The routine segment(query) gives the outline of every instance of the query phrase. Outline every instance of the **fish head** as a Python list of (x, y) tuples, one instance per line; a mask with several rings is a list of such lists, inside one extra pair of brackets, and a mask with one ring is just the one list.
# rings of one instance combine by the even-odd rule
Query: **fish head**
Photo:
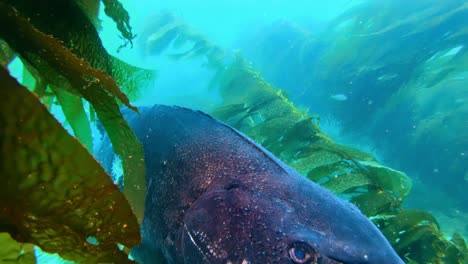
[(184, 222), (180, 232), (179, 251), (184, 260), (178, 260), (183, 263), (244, 264), (265, 263), (330, 264), (373, 263), (402, 264), (401, 260), (377, 228), (354, 207), (350, 207), (332, 195), (324, 198), (327, 202), (330, 197), (334, 199), (331, 204), (319, 204), (315, 201), (305, 200), (301, 189), (296, 197), (287, 191), (280, 193), (273, 191), (267, 193), (246, 188), (241, 183), (204, 193), (186, 212)]

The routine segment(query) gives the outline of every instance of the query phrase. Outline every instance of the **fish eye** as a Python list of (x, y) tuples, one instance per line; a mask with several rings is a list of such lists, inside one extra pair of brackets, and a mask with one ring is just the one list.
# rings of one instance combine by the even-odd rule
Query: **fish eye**
[(289, 245), (288, 250), (289, 256), (293, 263), (302, 264), (313, 264), (317, 263), (317, 254), (315, 250), (309, 245), (305, 243), (301, 242), (296, 242)]

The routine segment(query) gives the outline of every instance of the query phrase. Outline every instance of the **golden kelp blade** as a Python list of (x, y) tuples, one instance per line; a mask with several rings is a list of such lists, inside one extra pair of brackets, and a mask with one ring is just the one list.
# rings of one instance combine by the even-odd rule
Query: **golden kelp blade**
[[(31, 66), (46, 83), (55, 86), (54, 90), (63, 89), (85, 99), (92, 104), (97, 116), (109, 135), (115, 151), (122, 159), (124, 174), (124, 192), (132, 207), (139, 221), (143, 219), (145, 191), (143, 148), (131, 129), (121, 115), (116, 99), (118, 98), (123, 104), (136, 111), (136, 107), (132, 106), (129, 99), (119, 86), (116, 81), (110, 73), (115, 69), (119, 70), (118, 77), (131, 77), (121, 83), (125, 85), (132, 85), (131, 90), (135, 93), (135, 86), (144, 82), (133, 78), (152, 75), (147, 71), (129, 66), (116, 59), (111, 59), (102, 46), (96, 30), (81, 12), (72, 0), (53, 2), (62, 5), (56, 6), (51, 4), (45, 7), (35, 1), (25, 0), (23, 1), (12, 1), (8, 4), (0, 0), (0, 35), (19, 56)], [(68, 120), (73, 125), (75, 133), (84, 143), (89, 142), (89, 131), (84, 133), (77, 133), (77, 119), (70, 118), (68, 104), (62, 104)], [(76, 49), (73, 45), (75, 38), (86, 42), (86, 47), (95, 47), (88, 49)], [(41, 19), (32, 19), (26, 14), (34, 14)], [(68, 27), (71, 31), (63, 32), (62, 27)], [(113, 68), (104, 67), (112, 62)], [(81, 53), (85, 58), (79, 56), (73, 52)], [(55, 38), (59, 34), (63, 39)], [(132, 72), (139, 75), (131, 76)]]
[[(112, 182), (110, 178), (82, 145), (69, 135), (40, 102), (24, 87), (18, 84), (7, 72), (4, 68), (0, 68), (0, 182), (0, 222), (1, 232), (8, 232), (18, 241), (36, 244), (46, 251), (59, 253), (63, 258), (85, 263), (109, 262), (120, 263), (130, 263), (126, 254), (117, 249), (116, 242), (130, 248), (140, 242), (140, 236), (137, 221), (125, 197)], [(87, 242), (87, 237), (95, 237), (100, 245), (94, 245)]]
[(14, 263), (21, 264), (36, 264), (36, 259), (34, 253), (34, 246), (30, 244), (26, 244), (20, 243), (11, 238), (11, 236), (7, 233), (0, 233), (0, 264)]

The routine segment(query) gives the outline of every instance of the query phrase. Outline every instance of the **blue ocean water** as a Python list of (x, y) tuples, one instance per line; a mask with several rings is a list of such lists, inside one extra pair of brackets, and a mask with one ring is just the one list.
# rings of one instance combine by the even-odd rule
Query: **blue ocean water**
[[(133, 65), (158, 71), (157, 77), (134, 104), (141, 106), (159, 103), (174, 104), (207, 111), (221, 100), (220, 95), (207, 88), (215, 72), (204, 66), (206, 58), (198, 57), (188, 60), (174, 60), (167, 56), (171, 50), (158, 55), (145, 53), (145, 32), (150, 31), (155, 17), (162, 12), (170, 12), (231, 55), (240, 52), (267, 81), (283, 90), (295, 104), (321, 116), (320, 128), (335, 141), (370, 153), (387, 166), (407, 173), (413, 182), (413, 190), (405, 202), (405, 207), (426, 210), (435, 215), (447, 237), (457, 232), (468, 238), (468, 197), (465, 192), (468, 188), (468, 102), (467, 25), (464, 19), (468, 12), (456, 5), (462, 2), (417, 1), (404, 5), (405, 1), (397, 1), (392, 5), (387, 1), (366, 5), (366, 1), (332, 0), (324, 2), (314, 1), (246, 1), (211, 0), (203, 1), (121, 1), (130, 14), (133, 30), (137, 35), (134, 48), (125, 48), (117, 52), (121, 42), (114, 22), (101, 12), (102, 28), (100, 35), (108, 52)], [(53, 113), (65, 124), (61, 109), (52, 109)], [(38, 263), (54, 263), (39, 253)], [(12, 72), (19, 72), (22, 65), (12, 64)], [(95, 128), (95, 145), (99, 146), (98, 132)], [(122, 174), (117, 163), (114, 176)], [(366, 8), (356, 9), (363, 3)]]

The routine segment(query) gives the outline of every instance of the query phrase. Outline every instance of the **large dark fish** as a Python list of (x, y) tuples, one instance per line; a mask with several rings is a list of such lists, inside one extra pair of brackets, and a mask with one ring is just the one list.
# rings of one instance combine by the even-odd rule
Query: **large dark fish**
[(145, 151), (147, 190), (142, 244), (132, 251), (139, 263), (220, 263), (224, 264), (311, 263), (356, 263), (395, 264), (403, 263), (379, 230), (353, 205), (338, 198), (328, 191), (303, 177), (258, 145), (236, 130), (203, 113), (183, 108), (157, 105), (151, 108), (141, 109), (141, 115), (126, 112), (125, 117), (143, 144)]

